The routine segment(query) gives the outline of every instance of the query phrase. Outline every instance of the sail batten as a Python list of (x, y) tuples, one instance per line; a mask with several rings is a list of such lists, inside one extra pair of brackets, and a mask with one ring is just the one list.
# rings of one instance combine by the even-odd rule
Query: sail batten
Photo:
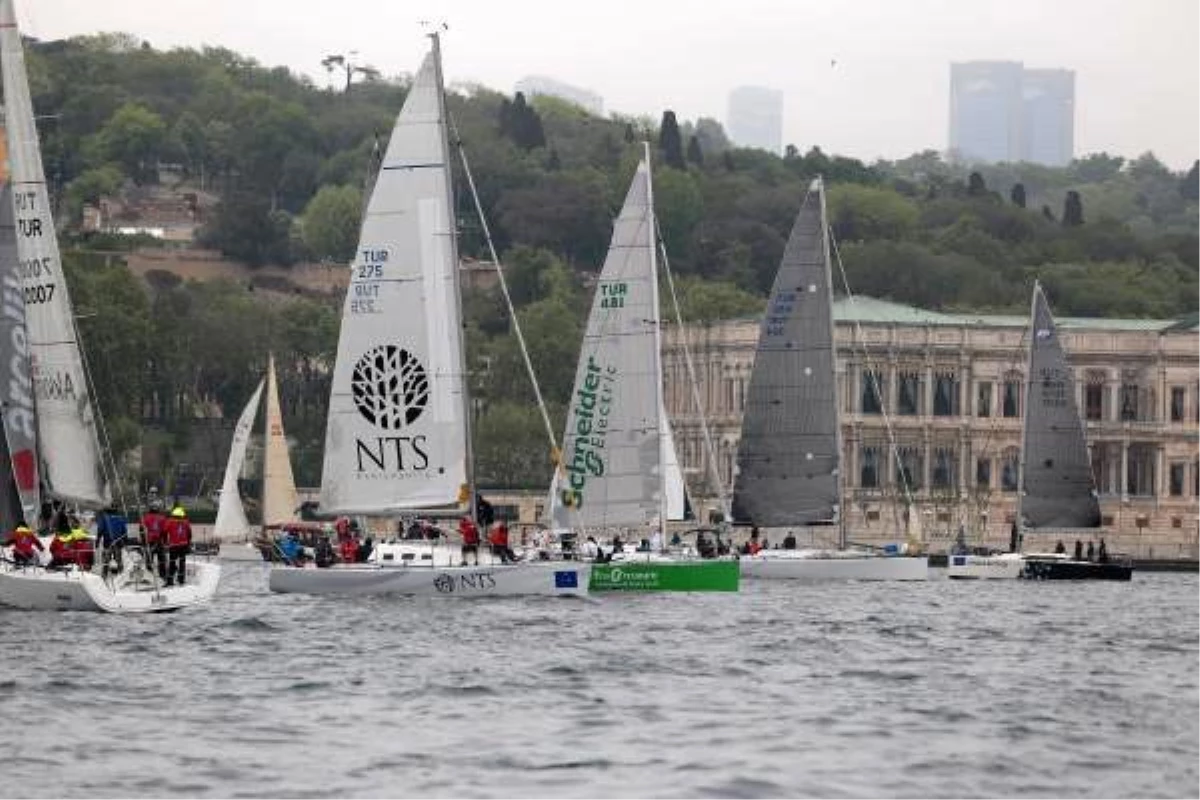
[(839, 446), (831, 282), (821, 183), (815, 180), (795, 219), (763, 318), (747, 395), (733, 491), (733, 521), (769, 527), (833, 522), (838, 518), (841, 456)]
[(0, 5), (0, 70), (3, 74), (3, 106), (12, 186), (12, 204), (17, 224), (16, 244), (19, 261), (28, 266), (22, 276), (28, 351), (37, 415), (37, 440), (43, 466), (42, 479), (53, 496), (78, 505), (96, 507), (109, 503), (110, 492), (104, 469), (96, 416), (83, 362), (51, 212), (21, 42), (12, 0), (1, 0)]
[(455, 246), (456, 223), (450, 203), (450, 169), (437, 44), (420, 67), (397, 119), (367, 205), (344, 304), (327, 421), (320, 504), (323, 511), (334, 513), (380, 513), (453, 505), (460, 501), (467, 480), (469, 455), (457, 258)]
[(582, 344), (563, 437), (562, 464), (556, 479), (555, 500), (558, 524), (578, 528), (640, 526), (662, 516), (665, 452), (669, 438), (663, 435), (664, 413), (656, 384), (660, 379), (658, 343), (659, 319), (655, 282), (654, 226), (648, 159), (640, 161), (615, 224), (610, 245), (598, 282)]
[(1020, 514), (1026, 530), (1100, 527), (1101, 517), (1083, 426), (1076, 403), (1074, 373), (1067, 361), (1050, 308), (1040, 285), (1034, 285), (1029, 340), (1030, 352), (1022, 451)]

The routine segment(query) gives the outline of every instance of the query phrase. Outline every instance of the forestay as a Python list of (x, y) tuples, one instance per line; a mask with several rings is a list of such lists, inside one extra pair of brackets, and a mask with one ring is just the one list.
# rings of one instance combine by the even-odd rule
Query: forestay
[(1020, 499), (1020, 513), (1027, 528), (1090, 528), (1100, 526), (1101, 516), (1086, 445), (1085, 434), (1076, 403), (1073, 371), (1067, 363), (1055, 323), (1040, 285), (1034, 285), (1030, 338), (1029, 381), (1027, 386), (1023, 451), (1022, 495)]
[(660, 515), (662, 447), (660, 421), (658, 314), (653, 216), (648, 162), (641, 161), (614, 227), (610, 248), (600, 274), (583, 341), (567, 417), (557, 498), (564, 508), (560, 521), (573, 528), (641, 525)]
[(467, 475), (467, 422), (464, 418), (464, 384), (454, 218), (450, 202), (450, 176), (439, 63), (436, 46), (420, 68), (396, 122), (367, 207), (344, 306), (329, 409), (320, 501), (322, 510), (335, 513), (374, 513), (455, 503), (461, 498)]
[(249, 533), (249, 524), (245, 514), (238, 487), (238, 478), (241, 473), (250, 436), (252, 432), (258, 406), (263, 391), (264, 381), (260, 381), (247, 405), (242, 412), (236, 424), (231, 442), (230, 453), (223, 480), (217, 515), (212, 533), (217, 540), (241, 537)]
[(28, 344), (37, 411), (37, 438), (44, 465), (44, 479), (53, 495), (70, 502), (95, 507), (107, 504), (110, 494), (103, 470), (95, 416), (85, 375), (71, 306), (51, 214), (20, 37), (11, 0), (0, 0), (0, 69), (3, 73), (4, 112), (7, 131), (19, 261), (21, 266)]
[(795, 220), (769, 299), (760, 333), (746, 401), (733, 494), (734, 522), (772, 527), (836, 521), (839, 504), (839, 447), (829, 254), (824, 215), (823, 187), (818, 179), (811, 186)]

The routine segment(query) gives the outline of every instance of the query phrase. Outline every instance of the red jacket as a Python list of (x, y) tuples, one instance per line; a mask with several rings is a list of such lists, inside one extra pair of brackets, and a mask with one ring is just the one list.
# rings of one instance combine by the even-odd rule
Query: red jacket
[(60, 563), (73, 560), (72, 547), (70, 543), (65, 542), (62, 535), (56, 534), (52, 539), (49, 548), (50, 553), (53, 560)]
[(480, 540), (480, 536), (478, 528), (474, 522), (468, 518), (465, 517), (459, 520), (459, 530), (464, 545), (477, 545)]
[(164, 528), (164, 534), (166, 539), (166, 543), (169, 548), (180, 547), (189, 545), (192, 540), (192, 533), (189, 521), (185, 518), (171, 517), (166, 522)]
[(164, 514), (158, 511), (148, 511), (141, 517), (141, 525), (145, 538), (146, 544), (156, 544), (161, 541), (164, 528), (167, 518)]
[(503, 547), (507, 547), (509, 542), (507, 526), (502, 521), (494, 525), (489, 534), (489, 543), (495, 546)]
[(17, 529), (11, 536), (11, 542), (14, 554), (28, 558), (33, 555), (35, 550), (44, 550), (44, 547), (36, 535), (30, 529), (25, 528)]

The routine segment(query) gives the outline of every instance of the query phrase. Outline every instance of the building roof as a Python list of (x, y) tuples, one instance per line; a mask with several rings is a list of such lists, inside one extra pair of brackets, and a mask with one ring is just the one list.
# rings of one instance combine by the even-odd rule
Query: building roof
[[(834, 303), (834, 318), (840, 322), (910, 325), (942, 325), (957, 326), (974, 325), (992, 327), (1022, 327), (1028, 325), (1028, 316), (986, 314), (969, 312), (961, 313), (947, 313), (927, 310), (896, 302), (859, 295), (852, 298), (837, 297)], [(1055, 317), (1060, 328), (1067, 329), (1164, 332), (1196, 329), (1197, 314), (1193, 314), (1177, 320)]]

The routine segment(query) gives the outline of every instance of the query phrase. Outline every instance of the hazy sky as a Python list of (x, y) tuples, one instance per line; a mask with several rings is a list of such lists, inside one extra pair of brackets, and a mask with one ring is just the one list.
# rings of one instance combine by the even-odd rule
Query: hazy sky
[(19, 21), (27, 34), (48, 39), (101, 31), (126, 31), (158, 47), (220, 45), (253, 57), (268, 66), (285, 65), (326, 83), (320, 60), (325, 54), (358, 50), (360, 60), (390, 75), (413, 72), (427, 47), (418, 20), (440, 20), (450, 25), (442, 43), (447, 81), (470, 80), (507, 93), (521, 77), (540, 73), (601, 94), (607, 111), (658, 116), (668, 107), (688, 121), (706, 115), (724, 123), (729, 90), (743, 84), (765, 85), (784, 92), (784, 142), (865, 159), (902, 157), (926, 148), (947, 147), (949, 66), (953, 60), (1016, 60), (1032, 68), (1066, 68), (1076, 71), (1076, 155), (1101, 151), (1133, 157), (1149, 149), (1174, 169), (1187, 168), (1200, 152), (1199, 0), (703, 0), (699, 2), (530, 0), (236, 0), (17, 0)]

